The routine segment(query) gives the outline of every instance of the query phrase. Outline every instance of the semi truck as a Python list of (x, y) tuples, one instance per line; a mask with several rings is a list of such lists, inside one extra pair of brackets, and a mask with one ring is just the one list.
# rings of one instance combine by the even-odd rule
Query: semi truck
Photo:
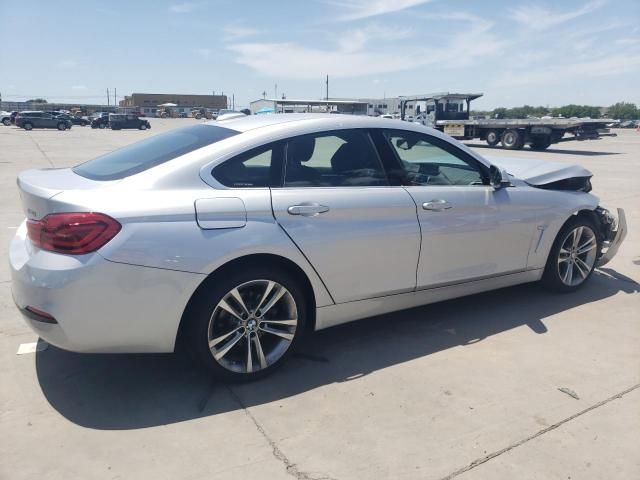
[(482, 139), (491, 147), (501, 144), (503, 148), (513, 150), (521, 149), (526, 145), (535, 150), (543, 150), (556, 143), (577, 140), (594, 140), (606, 136), (615, 136), (605, 126), (614, 120), (605, 119), (553, 118), (549, 117), (520, 119), (488, 119), (484, 118), (470, 119), (470, 102), (484, 95), (481, 93), (447, 93), (430, 94), (400, 97), (400, 114), (402, 119), (417, 122), (437, 129), (457, 139), (463, 140)]

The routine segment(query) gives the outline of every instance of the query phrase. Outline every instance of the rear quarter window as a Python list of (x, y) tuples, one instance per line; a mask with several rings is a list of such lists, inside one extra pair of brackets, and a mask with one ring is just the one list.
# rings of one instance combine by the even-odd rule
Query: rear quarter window
[(141, 172), (203, 147), (207, 146), (240, 133), (231, 129), (210, 125), (197, 125), (158, 135), (115, 151), (84, 163), (73, 168), (75, 173), (89, 179), (96, 180), (118, 180)]

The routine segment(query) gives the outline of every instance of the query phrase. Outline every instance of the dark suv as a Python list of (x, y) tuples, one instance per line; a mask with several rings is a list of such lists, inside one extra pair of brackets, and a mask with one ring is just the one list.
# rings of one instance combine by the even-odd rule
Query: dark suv
[(36, 111), (26, 111), (18, 113), (15, 119), (15, 125), (29, 131), (34, 128), (56, 128), (59, 130), (71, 129), (73, 123), (68, 119), (54, 115), (48, 112)]
[(136, 129), (145, 130), (151, 128), (150, 124), (147, 120), (140, 118), (134, 114), (109, 114), (109, 124), (112, 130), (127, 129)]

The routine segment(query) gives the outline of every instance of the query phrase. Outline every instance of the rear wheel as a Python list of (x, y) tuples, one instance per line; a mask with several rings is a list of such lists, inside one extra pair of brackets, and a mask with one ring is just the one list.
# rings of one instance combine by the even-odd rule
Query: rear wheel
[(203, 365), (217, 377), (233, 381), (250, 381), (267, 375), (281, 365), (298, 343), (305, 329), (307, 320), (306, 299), (299, 285), (290, 274), (263, 267), (257, 267), (218, 278), (213, 282), (209, 282), (195, 302), (186, 319), (187, 337), (192, 350)]
[(29, 131), (33, 129), (33, 125), (31, 123), (27, 122), (23, 124), (23, 127), (24, 129)]
[(509, 129), (502, 133), (501, 141), (503, 148), (513, 150), (522, 148), (524, 144), (524, 136), (519, 130), (513, 129)]
[(601, 249), (601, 241), (597, 233), (597, 229), (591, 220), (583, 217), (577, 217), (568, 221), (560, 231), (551, 250), (543, 276), (543, 284), (550, 289), (561, 292), (568, 292), (576, 290), (585, 283), (592, 273), (597, 259), (598, 253)]
[(489, 130), (486, 134), (485, 138), (488, 145), (492, 147), (497, 145), (500, 141), (500, 137), (499, 133), (495, 130)]
[(139, 127), (140, 130), (146, 130), (147, 128), (146, 124), (141, 124)]
[(105, 129), (106, 127), (106, 125), (102, 123), (101, 122), (98, 126), (99, 129)]
[(57, 129), (61, 131), (62, 131), (66, 130), (67, 126), (64, 122), (59, 122), (57, 125)]
[(8, 126), (12, 125), (11, 124), (11, 122), (9, 118), (4, 118), (2, 121), (3, 125)]

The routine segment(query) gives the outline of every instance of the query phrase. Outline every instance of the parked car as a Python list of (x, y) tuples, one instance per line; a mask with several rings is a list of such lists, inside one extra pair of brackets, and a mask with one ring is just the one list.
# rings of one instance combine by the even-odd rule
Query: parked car
[(57, 115), (57, 118), (62, 118), (67, 119), (74, 125), (86, 126), (90, 124), (90, 122), (87, 118), (83, 117), (70, 115), (62, 113)]
[(94, 116), (90, 124), (91, 128), (94, 129), (98, 128), (101, 129), (108, 128), (109, 126), (109, 118), (108, 114), (104, 116)]
[(0, 112), (0, 121), (3, 125), (7, 126), (11, 125), (11, 112), (1, 111)]
[(16, 116), (15, 125), (26, 130), (31, 130), (34, 128), (56, 128), (59, 130), (71, 129), (72, 123), (69, 119), (59, 115), (54, 115), (50, 113), (41, 111), (22, 111)]
[(134, 114), (109, 114), (109, 125), (112, 130), (129, 129), (136, 129), (145, 130), (151, 128), (150, 122), (145, 119), (141, 118)]
[(605, 265), (616, 253), (627, 232), (624, 211), (614, 214), (598, 206), (598, 198), (589, 193), (591, 172), (581, 167), (526, 158), (490, 161), (439, 131), (406, 122), (348, 115), (285, 114), (266, 116), (252, 116), (194, 125), (154, 136), (72, 168), (21, 172), (17, 180), (26, 220), (20, 225), (9, 249), (13, 296), (26, 321), (42, 339), (61, 348), (81, 352), (171, 352), (179, 339), (218, 377), (245, 381), (266, 375), (278, 367), (299, 344), (304, 333), (361, 318), (535, 280), (556, 291), (571, 292), (583, 286), (597, 265)]

